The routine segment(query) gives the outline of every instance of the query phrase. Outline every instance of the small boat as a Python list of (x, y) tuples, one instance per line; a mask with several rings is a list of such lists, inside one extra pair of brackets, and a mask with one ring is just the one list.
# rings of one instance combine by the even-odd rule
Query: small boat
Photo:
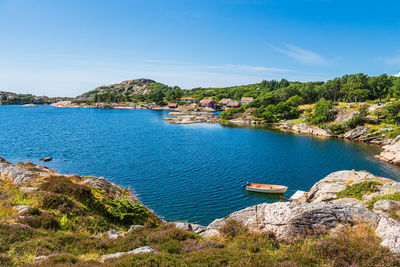
[(265, 184), (249, 183), (249, 182), (244, 185), (244, 188), (245, 186), (247, 191), (257, 192), (264, 193), (271, 193), (282, 194), (286, 192), (288, 188), (287, 186), (279, 185)]

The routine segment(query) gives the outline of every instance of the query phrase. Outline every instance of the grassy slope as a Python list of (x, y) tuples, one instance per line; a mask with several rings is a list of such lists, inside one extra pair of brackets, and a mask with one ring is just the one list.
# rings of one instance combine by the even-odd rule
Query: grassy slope
[[(354, 264), (361, 266), (384, 266), (400, 264), (400, 258), (379, 245), (380, 241), (369, 228), (361, 227), (346, 231), (337, 235), (324, 236), (292, 241), (278, 242), (273, 235), (266, 233), (262, 234), (252, 233), (236, 222), (229, 222), (222, 230), (223, 235), (217, 238), (207, 239), (190, 232), (178, 229), (170, 224), (160, 224), (158, 218), (138, 202), (126, 203), (127, 199), (132, 197), (127, 190), (112, 190), (95, 188), (83, 182), (87, 177), (73, 176), (56, 176), (49, 172), (49, 176), (36, 179), (24, 186), (38, 187), (37, 191), (26, 193), (22, 188), (4, 180), (0, 180), (0, 265), (33, 264), (36, 256), (51, 255), (45, 262), (35, 262), (46, 266), (62, 265), (95, 266), (101, 264), (96, 260), (102, 255), (126, 251), (147, 245), (160, 251), (160, 254), (142, 255), (131, 255), (116, 259), (105, 261), (104, 266), (161, 265), (198, 266), (244, 265), (261, 266), (269, 265), (296, 266), (343, 266)], [(109, 229), (127, 230), (131, 224), (144, 224), (144, 228), (139, 228), (117, 239), (109, 239), (107, 234), (98, 236)], [(17, 205), (28, 205), (34, 207), (19, 215), (13, 207)], [(35, 166), (27, 164), (18, 165), (34, 171)]]

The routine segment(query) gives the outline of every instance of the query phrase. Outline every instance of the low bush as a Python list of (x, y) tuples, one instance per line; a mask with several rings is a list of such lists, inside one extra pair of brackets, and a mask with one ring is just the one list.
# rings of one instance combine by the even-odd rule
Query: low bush
[(19, 220), (21, 223), (26, 224), (34, 228), (40, 228), (48, 230), (55, 230), (55, 231), (60, 229), (60, 224), (58, 220), (56, 219), (54, 215), (48, 214), (40, 214), (42, 215), (37, 215), (26, 217), (20, 218)]
[(339, 135), (345, 133), (346, 131), (346, 127), (342, 124), (334, 124), (326, 126), (331, 133), (335, 135)]
[(177, 240), (170, 240), (168, 241), (161, 246), (162, 250), (167, 252), (168, 253), (177, 254), (181, 252), (183, 245)]
[(239, 108), (232, 108), (222, 112), (222, 113), (219, 114), (219, 117), (225, 120), (233, 119), (236, 114), (244, 112), (245, 110), (244, 106), (243, 106)]
[(41, 215), (41, 211), (37, 208), (31, 208), (29, 209), (22, 213), (24, 214), (21, 215), (25, 216), (28, 216)]
[(318, 125), (328, 122), (332, 120), (334, 115), (332, 109), (333, 105), (331, 101), (326, 100), (322, 98), (315, 104), (314, 109), (314, 113), (310, 120), (311, 124)]
[(347, 187), (343, 190), (337, 193), (337, 197), (340, 198), (355, 198), (361, 200), (364, 195), (370, 194), (379, 191), (379, 188), (382, 184), (378, 182), (374, 181), (365, 181), (367, 182), (362, 182), (349, 186), (345, 186)]
[(11, 247), (14, 243), (21, 242), (25, 242), (31, 239), (35, 236), (35, 234), (34, 230), (29, 227), (25, 225), (0, 224), (0, 253), (7, 252)]
[(248, 230), (243, 224), (237, 221), (233, 220), (227, 220), (223, 227), (220, 229), (220, 233), (226, 238), (231, 239), (239, 235), (247, 232)]

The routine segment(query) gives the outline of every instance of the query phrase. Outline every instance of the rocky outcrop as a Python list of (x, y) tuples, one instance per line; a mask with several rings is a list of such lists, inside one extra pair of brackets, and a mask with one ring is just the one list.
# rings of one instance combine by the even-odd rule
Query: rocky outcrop
[(352, 118), (354, 114), (358, 113), (357, 111), (350, 109), (346, 109), (336, 108), (336, 107), (333, 109), (336, 114), (336, 117), (334, 121), (337, 123), (342, 123), (346, 122)]
[(359, 126), (354, 129), (350, 130), (344, 134), (339, 136), (340, 137), (346, 139), (357, 141), (365, 142), (368, 143), (381, 145), (384, 141), (384, 137), (378, 134), (370, 133), (369, 134), (370, 130), (368, 127), (363, 126)]
[(346, 139), (357, 139), (366, 135), (366, 134), (369, 130), (369, 128), (364, 126), (359, 126), (347, 132), (342, 136)]
[(400, 136), (396, 136), (398, 137), (392, 140), (386, 145), (382, 147), (383, 151), (378, 155), (376, 157), (381, 160), (394, 164), (400, 165)]
[(81, 95), (78, 96), (77, 99), (85, 101), (90, 100), (94, 100), (96, 95), (102, 95), (106, 93), (112, 93), (118, 95), (126, 96), (137, 95), (142, 95), (150, 93), (152, 91), (153, 87), (156, 83), (154, 80), (142, 78), (140, 79), (127, 80), (118, 84), (106, 85), (98, 87)]
[(34, 104), (26, 104), (21, 106), (25, 107), (38, 107), (38, 105)]
[(316, 126), (309, 125), (305, 123), (280, 122), (282, 123), (278, 123), (274, 125), (284, 131), (298, 133), (306, 135), (321, 136), (330, 136), (329, 132), (327, 130), (320, 128)]
[(219, 122), (218, 118), (214, 115), (182, 115), (180, 116), (176, 116), (164, 119), (165, 120), (172, 122), (170, 123), (179, 124), (183, 124), (202, 123), (217, 123)]
[[(387, 178), (379, 177), (364, 171), (346, 171), (333, 172), (318, 182), (307, 192), (297, 191), (297, 197), (291, 198), (291, 202), (281, 202), (270, 204), (265, 203), (249, 207), (231, 214), (224, 218), (213, 220), (200, 235), (207, 237), (220, 235), (219, 231), (229, 219), (242, 223), (251, 231), (260, 232), (271, 232), (279, 239), (288, 239), (338, 231), (347, 226), (353, 226), (359, 224), (364, 224), (376, 230), (376, 234), (382, 239), (382, 245), (394, 252), (400, 253), (400, 222), (389, 217), (389, 213), (400, 210), (400, 202), (391, 200), (380, 200), (375, 203), (373, 211), (367, 208), (367, 202), (377, 197), (400, 192), (400, 183)], [(364, 181), (376, 181), (382, 184), (377, 192), (363, 196), (362, 200), (351, 198), (337, 198), (336, 194), (347, 187)]]
[(391, 218), (389, 218), (385, 216), (384, 215), (381, 219), (375, 232), (377, 236), (381, 238), (382, 240), (381, 245), (388, 248), (393, 252), (396, 253), (400, 253), (400, 222), (397, 221)]
[(11, 181), (16, 184), (20, 184), (25, 183), (40, 176), (45, 176), (49, 174), (48, 169), (42, 168), (41, 168), (37, 166), (35, 168), (29, 169), (24, 168), (10, 163), (0, 163), (0, 179), (7, 179)]
[(396, 210), (400, 208), (400, 202), (398, 201), (384, 199), (376, 202), (373, 207), (374, 211), (390, 212), (391, 211)]
[(311, 189), (306, 193), (306, 197), (305, 201), (313, 203), (320, 202), (324, 202), (331, 201), (337, 198), (336, 194), (341, 191), (345, 189), (347, 185), (351, 185), (362, 182), (369, 181), (375, 181), (379, 182), (383, 184), (390, 184), (395, 183), (393, 180), (386, 178), (376, 176), (368, 172), (364, 171), (353, 171), (345, 170), (332, 173), (327, 176), (313, 185)]
[(119, 252), (111, 254), (103, 255), (100, 259), (101, 262), (103, 262), (110, 259), (114, 259), (119, 258), (123, 256), (130, 255), (138, 254), (153, 253), (159, 253), (159, 251), (151, 248), (147, 246), (143, 247), (142, 247), (126, 252)]
[(185, 222), (173, 222), (173, 223), (176, 228), (184, 230), (193, 232), (197, 234), (200, 234), (206, 231), (206, 227), (202, 226), (203, 225), (189, 223)]
[(290, 202), (280, 202), (271, 204), (261, 204), (249, 207), (240, 211), (235, 212), (224, 218), (213, 221), (206, 229), (211, 229), (218, 230), (225, 224), (227, 220), (234, 220), (240, 222), (251, 230), (259, 232), (272, 232), (280, 239), (288, 239), (318, 234), (326, 233), (344, 225), (367, 224), (373, 227), (377, 227), (379, 220), (379, 216), (375, 213), (363, 207), (355, 207), (348, 205), (337, 205), (329, 203), (307, 203), (303, 204)]

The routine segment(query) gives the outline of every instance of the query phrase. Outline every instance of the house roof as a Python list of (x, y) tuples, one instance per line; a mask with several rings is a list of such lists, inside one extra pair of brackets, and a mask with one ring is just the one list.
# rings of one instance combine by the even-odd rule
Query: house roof
[(230, 104), (229, 102), (227, 106), (230, 107), (239, 107), (240, 105), (240, 103), (238, 102), (231, 102)]
[(211, 103), (215, 100), (212, 99), (204, 99), (199, 102), (205, 104)]
[(241, 101), (253, 101), (253, 97), (243, 97), (242, 96)]
[(181, 97), (180, 100), (195, 100), (195, 98), (189, 97)]
[(230, 100), (232, 99), (229, 98), (224, 98), (220, 100), (219, 103), (226, 103)]
[(176, 103), (168, 103), (168, 107), (176, 107), (179, 105)]

